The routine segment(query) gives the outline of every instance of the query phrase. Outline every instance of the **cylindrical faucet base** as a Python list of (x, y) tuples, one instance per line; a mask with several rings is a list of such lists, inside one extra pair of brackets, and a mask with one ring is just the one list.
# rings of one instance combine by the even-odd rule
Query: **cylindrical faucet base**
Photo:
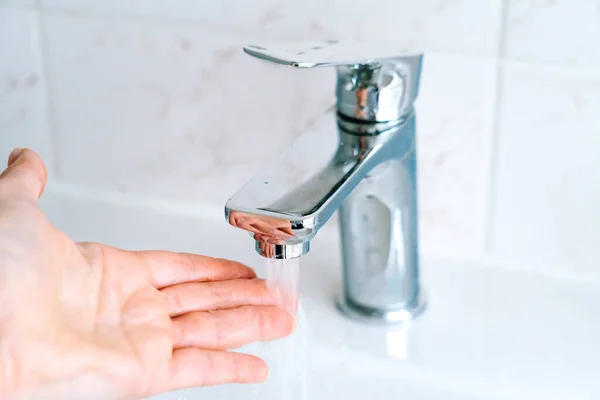
[(337, 306), (340, 311), (347, 316), (355, 320), (375, 324), (385, 324), (385, 325), (406, 323), (418, 317), (426, 308), (426, 299), (423, 290), (420, 289), (416, 298), (411, 303), (395, 308), (386, 309), (384, 308), (374, 308), (361, 305), (354, 302), (350, 298), (344, 297), (338, 300)]

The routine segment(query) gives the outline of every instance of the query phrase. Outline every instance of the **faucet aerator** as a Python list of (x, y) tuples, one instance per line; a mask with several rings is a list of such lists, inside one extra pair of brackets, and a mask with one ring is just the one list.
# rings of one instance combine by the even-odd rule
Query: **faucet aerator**
[(298, 244), (273, 244), (257, 240), (255, 242), (255, 250), (263, 257), (274, 259), (294, 259), (306, 255), (310, 249), (310, 241), (303, 242)]

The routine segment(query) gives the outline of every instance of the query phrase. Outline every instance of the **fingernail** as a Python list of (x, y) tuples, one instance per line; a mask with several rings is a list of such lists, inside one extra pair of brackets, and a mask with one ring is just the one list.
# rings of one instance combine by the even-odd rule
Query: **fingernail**
[(24, 151), (26, 149), (22, 148), (15, 148), (10, 154), (8, 158), (8, 166), (10, 167), (19, 157)]

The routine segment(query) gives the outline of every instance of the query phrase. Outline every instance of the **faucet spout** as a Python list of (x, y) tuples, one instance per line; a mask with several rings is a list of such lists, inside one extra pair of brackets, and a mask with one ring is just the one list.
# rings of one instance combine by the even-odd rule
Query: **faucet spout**
[(398, 132), (412, 119), (411, 114), (400, 120), (383, 123), (358, 123), (338, 115), (338, 142), (334, 147), (334, 154), (327, 159), (318, 156), (315, 147), (323, 148), (323, 132), (317, 130), (304, 134), (278, 159), (268, 165), (229, 200), (225, 207), (226, 218), (231, 225), (249, 231), (255, 239), (257, 252), (264, 257), (283, 259), (300, 257), (309, 252), (311, 240), (338, 209), (346, 198), (374, 167), (393, 155), (398, 148), (389, 144), (399, 144), (405, 153), (412, 144), (411, 138)]

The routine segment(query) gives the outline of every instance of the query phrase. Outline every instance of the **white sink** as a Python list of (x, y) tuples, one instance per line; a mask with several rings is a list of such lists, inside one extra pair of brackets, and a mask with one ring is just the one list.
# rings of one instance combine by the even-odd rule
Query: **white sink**
[[(337, 238), (323, 235), (313, 240), (311, 252), (301, 260), (301, 295), (304, 314), (297, 336), (306, 332), (306, 372), (305, 385), (298, 376), (289, 377), (287, 386), (278, 361), (269, 380), (265, 385), (229, 385), (176, 392), (157, 396), (153, 400), (235, 399), (293, 400), (300, 397), (302, 387), (306, 385), (306, 399), (446, 399), (600, 399), (600, 286), (573, 280), (562, 280), (516, 269), (507, 269), (481, 264), (424, 260), (422, 267), (422, 280), (429, 302), (426, 312), (409, 326), (390, 328), (364, 325), (347, 319), (336, 310), (333, 299), (339, 294), (341, 278)], [(247, 234), (230, 227), (223, 221), (161, 211), (159, 207), (147, 209), (129, 205), (114, 206), (70, 196), (49, 193), (43, 204), (53, 222), (78, 240), (96, 240), (128, 248), (165, 248), (237, 259), (263, 271), (264, 260), (254, 253), (252, 241)], [(280, 343), (259, 344), (243, 349), (256, 354), (272, 354), (276, 346), (293, 347), (290, 341), (300, 340), (295, 336)], [(286, 389), (294, 388), (293, 397), (285, 393)], [(290, 352), (301, 358), (302, 352)], [(304, 365), (301, 359), (295, 365)]]

